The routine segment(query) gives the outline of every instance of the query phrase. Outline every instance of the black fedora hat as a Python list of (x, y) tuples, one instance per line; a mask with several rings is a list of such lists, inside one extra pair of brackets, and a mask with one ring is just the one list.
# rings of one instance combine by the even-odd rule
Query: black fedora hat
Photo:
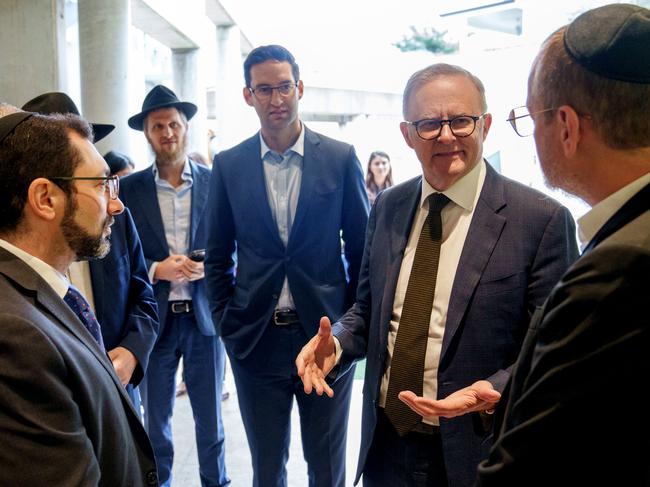
[(178, 109), (184, 113), (185, 117), (189, 120), (195, 115), (198, 109), (196, 105), (188, 102), (181, 102), (172, 90), (162, 85), (157, 85), (147, 94), (143, 102), (141, 112), (129, 118), (128, 125), (133, 129), (142, 131), (145, 118), (152, 111), (159, 109), (173, 107)]
[[(71, 113), (78, 116), (82, 116), (71, 98), (67, 94), (60, 92), (50, 92), (37, 96), (23, 105), (22, 109), (31, 112), (46, 114), (59, 113), (64, 114)], [(94, 135), (94, 142), (97, 142), (105, 137), (114, 130), (115, 125), (105, 124), (89, 123), (92, 127)]]

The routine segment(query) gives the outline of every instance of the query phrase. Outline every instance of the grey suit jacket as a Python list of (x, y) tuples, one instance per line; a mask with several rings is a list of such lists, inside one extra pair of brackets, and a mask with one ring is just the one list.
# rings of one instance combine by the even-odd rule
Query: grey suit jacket
[(2, 443), (0, 450), (0, 486), (88, 486), (125, 487), (158, 485), (153, 451), (146, 434), (108, 358), (72, 311), (45, 281), (24, 262), (6, 250), (0, 248), (0, 436)]

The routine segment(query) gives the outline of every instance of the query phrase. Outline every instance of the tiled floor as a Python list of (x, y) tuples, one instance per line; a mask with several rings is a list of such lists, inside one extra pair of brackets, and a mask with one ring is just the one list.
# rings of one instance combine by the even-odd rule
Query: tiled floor
[[(223, 417), (226, 440), (226, 464), (232, 487), (247, 487), (252, 485), (252, 475), (248, 447), (242, 422), (240, 417), (234, 385), (231, 377), (226, 377), (231, 397), (223, 402)], [(193, 422), (189, 401), (186, 395), (177, 398), (174, 410), (173, 429), (175, 452), (175, 459), (173, 467), (173, 487), (200, 487)], [(346, 485), (352, 487), (353, 477), (355, 472), (360, 438), (362, 378), (354, 381), (348, 433)], [(288, 487), (307, 487), (306, 466), (302, 455), (297, 408), (295, 406), (292, 418), (292, 436), (288, 467)]]

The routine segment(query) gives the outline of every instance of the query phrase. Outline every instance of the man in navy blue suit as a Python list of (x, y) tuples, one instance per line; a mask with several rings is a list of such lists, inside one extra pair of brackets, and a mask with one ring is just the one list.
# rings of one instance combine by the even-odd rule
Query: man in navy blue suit
[[(129, 211), (125, 208), (124, 212), (116, 216), (111, 235), (111, 249), (107, 256), (101, 259), (74, 262), (69, 266), (68, 275), (71, 283), (82, 292), (93, 308), (101, 327), (102, 337), (108, 354), (137, 412), (141, 416), (141, 400), (138, 385), (142, 380), (147, 368), (148, 359), (155, 342), (158, 330), (157, 305), (147, 275), (140, 239)], [(23, 105), (24, 110), (43, 113), (70, 113), (80, 115), (76, 106), (66, 93), (50, 92), (38, 96)], [(114, 125), (93, 123), (94, 142), (101, 140), (114, 129)]]
[[(209, 233), (206, 263), (206, 281), (215, 325), (220, 332), (231, 360), (241, 412), (251, 452), (255, 486), (287, 486), (286, 463), (288, 457), (291, 413), (294, 397), (298, 405), (304, 456), (308, 463), (309, 486), (344, 486), (346, 431), (353, 372), (346, 374), (337, 385), (337, 397), (334, 402), (303, 393), (294, 363), (295, 355), (317, 329), (320, 315), (338, 318), (352, 303), (360, 265), (368, 207), (362, 171), (353, 147), (310, 131), (298, 118), (298, 103), (304, 92), (295, 58), (282, 46), (264, 46), (252, 50), (244, 64), (245, 86), (243, 93), (246, 103), (255, 108), (261, 124), (261, 131), (239, 145), (215, 155), (208, 208)], [(345, 249), (342, 257), (341, 238)]]
[[(226, 474), (224, 454), (224, 434), (221, 416), (221, 393), (225, 354), (212, 322), (205, 292), (203, 263), (201, 252), (206, 246), (206, 229), (202, 221), (208, 194), (210, 170), (190, 160), (186, 155), (188, 121), (196, 114), (197, 108), (194, 104), (179, 101), (175, 94), (165, 86), (157, 85), (145, 97), (141, 112), (129, 119), (129, 126), (144, 133), (155, 156), (155, 162), (151, 167), (133, 174), (123, 180), (121, 194), (123, 202), (129, 206), (142, 239), (143, 249), (159, 310), (161, 324), (158, 339), (152, 352), (145, 381), (144, 400), (147, 413), (146, 426), (155, 451), (161, 485), (169, 487), (174, 453), (171, 431), (171, 419), (175, 393), (175, 377), (181, 356), (184, 364), (184, 378), (194, 417), (201, 483), (205, 487), (223, 486), (230, 483)], [(199, 254), (190, 258), (193, 251)]]
[(407, 145), (414, 150), (422, 166), (423, 175), (384, 191), (377, 197), (369, 221), (355, 305), (331, 327), (329, 320), (323, 318), (319, 332), (296, 358), (306, 391), (336, 396), (326, 377), (333, 371), (338, 376), (358, 359), (366, 357), (361, 445), (357, 481), (363, 472), (364, 486), (472, 486), (478, 462), (488, 454), (491, 420), (489, 413), (499, 398), (524, 337), (530, 317), (577, 254), (573, 220), (567, 209), (539, 192), (501, 176), (484, 161), (481, 148), (491, 126), (482, 81), (461, 67), (438, 63), (415, 73), (407, 83), (403, 101), (404, 122), (399, 125)]

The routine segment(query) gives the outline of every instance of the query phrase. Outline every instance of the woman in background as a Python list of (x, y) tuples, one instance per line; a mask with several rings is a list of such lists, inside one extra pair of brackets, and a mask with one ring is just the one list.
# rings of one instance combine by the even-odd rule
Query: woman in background
[(392, 169), (390, 163), (390, 158), (387, 153), (380, 151), (373, 151), (370, 155), (367, 167), (366, 184), (366, 189), (370, 204), (374, 204), (375, 198), (379, 192), (393, 185), (392, 174)]

